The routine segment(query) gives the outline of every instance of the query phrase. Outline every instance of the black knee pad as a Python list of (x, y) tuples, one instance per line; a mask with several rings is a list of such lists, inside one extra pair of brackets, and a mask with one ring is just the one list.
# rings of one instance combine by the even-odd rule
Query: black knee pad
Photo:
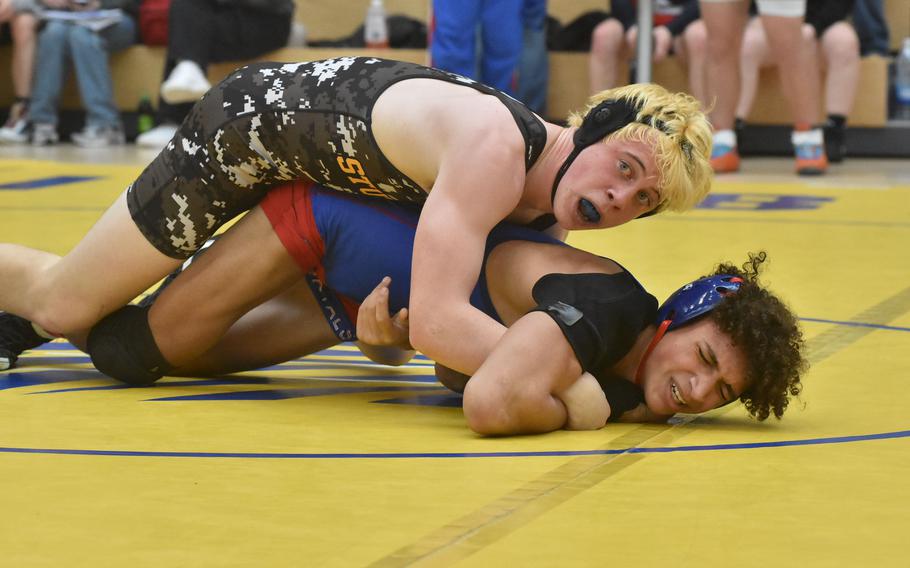
[(111, 377), (134, 386), (149, 386), (173, 368), (162, 356), (154, 340), (148, 321), (148, 306), (144, 307), (129, 305), (110, 314), (93, 327), (88, 337), (87, 347), (93, 363), (98, 370)]

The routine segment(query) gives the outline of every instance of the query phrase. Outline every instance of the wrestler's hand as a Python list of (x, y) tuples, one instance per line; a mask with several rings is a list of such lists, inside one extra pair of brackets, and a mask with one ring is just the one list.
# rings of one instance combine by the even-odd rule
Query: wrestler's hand
[(357, 323), (357, 333), (358, 341), (373, 346), (392, 346), (407, 350), (412, 350), (409, 339), (408, 309), (403, 308), (393, 316), (389, 312), (389, 287), (391, 283), (391, 278), (386, 276), (374, 289), (362, 303), (358, 312)]

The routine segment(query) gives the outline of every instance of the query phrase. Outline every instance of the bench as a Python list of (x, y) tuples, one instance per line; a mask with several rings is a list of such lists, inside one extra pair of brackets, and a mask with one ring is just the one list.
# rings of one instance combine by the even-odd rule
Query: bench
[[(115, 102), (122, 111), (134, 111), (144, 95), (156, 102), (164, 64), (164, 48), (136, 45), (112, 56), (111, 65), (115, 88)], [(551, 52), (547, 116), (557, 120), (583, 105), (588, 96), (587, 53)], [(340, 9), (340, 3), (317, 0), (297, 0), (295, 18), (306, 25), (309, 39), (326, 39), (346, 36), (362, 22), (369, 0), (350, 0)], [(877, 56), (863, 58), (857, 101), (849, 117), (850, 126), (881, 127), (887, 122), (887, 59)], [(268, 54), (258, 60), (293, 61), (306, 61), (346, 55), (368, 55), (393, 58), (424, 64), (429, 58), (426, 50), (399, 49), (389, 50), (307, 48), (284, 48)], [(762, 70), (759, 89), (749, 122), (755, 124), (783, 125), (791, 122), (788, 107), (782, 95), (775, 69)], [(548, 11), (562, 21), (567, 21), (588, 10), (605, 9), (608, 3), (604, 0), (548, 0)], [(676, 60), (671, 58), (655, 66), (652, 80), (672, 90), (687, 90), (686, 69)], [(388, 12), (404, 14), (419, 19), (427, 19), (429, 0), (385, 0)], [(10, 47), (0, 48), (0, 107), (8, 107), (13, 98), (10, 76)], [(74, 81), (69, 80), (60, 104), (65, 109), (77, 109), (81, 107)], [(208, 74), (214, 84), (234, 69), (250, 61), (211, 65)], [(895, 15), (910, 14), (910, 0), (886, 0), (889, 20)]]

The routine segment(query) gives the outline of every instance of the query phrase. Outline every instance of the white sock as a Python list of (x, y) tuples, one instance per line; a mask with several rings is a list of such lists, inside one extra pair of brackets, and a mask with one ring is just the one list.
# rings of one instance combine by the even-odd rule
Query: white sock
[(798, 131), (792, 131), (791, 140), (794, 145), (822, 145), (824, 142), (823, 132), (821, 128), (810, 129), (812, 130)]
[(727, 129), (723, 130), (714, 131), (713, 138), (713, 145), (718, 146), (727, 146), (735, 148), (737, 145), (737, 138), (735, 132), (731, 129)]

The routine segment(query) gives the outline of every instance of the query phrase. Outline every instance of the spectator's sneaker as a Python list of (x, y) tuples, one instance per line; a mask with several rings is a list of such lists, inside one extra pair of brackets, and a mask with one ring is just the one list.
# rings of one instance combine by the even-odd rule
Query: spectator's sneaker
[(19, 355), (24, 351), (35, 348), (49, 341), (37, 333), (29, 321), (22, 318), (6, 312), (0, 312), (0, 370), (6, 370), (14, 367)]
[(715, 173), (730, 173), (738, 171), (740, 166), (740, 158), (736, 146), (732, 146), (724, 144), (713, 144), (710, 162)]
[(9, 144), (24, 144), (28, 142), (29, 134), (28, 108), (25, 104), (20, 102), (13, 105), (10, 110), (9, 118), (2, 128), (0, 126), (0, 143)]
[(139, 135), (136, 139), (136, 144), (142, 147), (158, 149), (159, 150), (164, 148), (177, 132), (178, 126), (175, 124), (162, 124)]
[(831, 163), (838, 163), (842, 162), (846, 154), (845, 135), (845, 128), (842, 126), (838, 126), (829, 121), (824, 128), (824, 133), (825, 149), (828, 161)]
[(794, 131), (791, 138), (794, 147), (796, 162), (796, 171), (798, 175), (821, 175), (827, 170), (828, 162), (825, 153), (825, 146), (821, 128), (811, 130), (803, 131)]
[(60, 141), (54, 124), (35, 123), (32, 127), (31, 140), (31, 144), (34, 146), (42, 146), (55, 144)]
[(167, 103), (174, 104), (193, 102), (197, 100), (212, 87), (200, 66), (191, 61), (185, 60), (178, 63), (161, 86), (160, 92), (161, 96)]
[(106, 126), (88, 125), (80, 132), (72, 133), (72, 140), (77, 146), (88, 148), (102, 148), (114, 145), (123, 145), (125, 142), (125, 136), (123, 130), (118, 126)]

